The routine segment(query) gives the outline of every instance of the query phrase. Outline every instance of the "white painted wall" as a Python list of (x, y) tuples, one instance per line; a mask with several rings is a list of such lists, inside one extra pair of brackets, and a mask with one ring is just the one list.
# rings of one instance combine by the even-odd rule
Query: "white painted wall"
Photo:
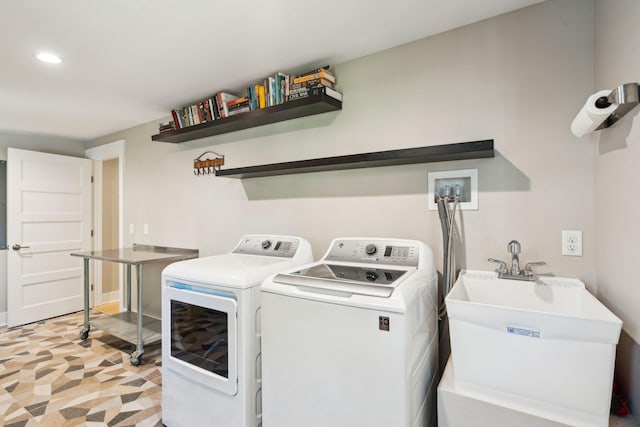
[[(84, 145), (81, 141), (58, 138), (39, 135), (19, 134), (14, 134), (0, 131), (0, 160), (7, 160), (7, 148), (18, 148), (28, 150), (67, 155), (80, 157), (84, 157)], [(7, 308), (6, 294), (7, 286), (7, 251), (0, 249), (0, 324), (5, 323), (6, 319), (5, 315)], [(8, 242), (10, 247), (12, 244)]]
[[(312, 244), (316, 257), (320, 257), (334, 236), (386, 236), (421, 239), (434, 248), (439, 267), (441, 263), (441, 235), (436, 211), (427, 211), (427, 171), (477, 167), (479, 171), (480, 210), (463, 212), (461, 219), (464, 246), (458, 249), (460, 265), (468, 268), (493, 269), (487, 257), (507, 258), (506, 245), (512, 238), (521, 241), (524, 261), (547, 261), (547, 272), (582, 278), (591, 289), (595, 289), (595, 260), (593, 152), (590, 144), (571, 135), (568, 126), (593, 84), (593, 3), (577, 0), (548, 2), (336, 66), (338, 88), (344, 92), (344, 109), (338, 113), (330, 113), (175, 145), (150, 141), (151, 135), (157, 133), (157, 121), (92, 141), (89, 147), (124, 138), (127, 142), (125, 224), (134, 223), (136, 231), (127, 241), (199, 248), (204, 256), (228, 251), (244, 233), (281, 233), (305, 236)], [(227, 156), (225, 168), (381, 150), (468, 141), (495, 138), (496, 159), (369, 169), (243, 180), (193, 176), (191, 161), (204, 151), (214, 150)], [(584, 230), (584, 258), (560, 256), (561, 229)], [(142, 224), (150, 224), (150, 235), (142, 235)]]
[[(618, 347), (617, 368), (617, 378), (630, 399), (632, 411), (640, 410), (640, 332), (640, 293), (638, 289), (638, 271), (640, 231), (638, 216), (640, 201), (637, 197), (637, 187), (640, 176), (640, 108), (637, 107), (610, 129), (594, 133), (590, 141), (595, 153), (595, 194), (599, 201), (596, 205), (597, 267), (598, 295), (623, 321), (624, 332)], [(637, 45), (640, 38), (640, 28), (636, 22), (640, 14), (640, 2), (633, 0), (602, 1), (595, 0), (595, 85), (593, 90), (610, 89), (623, 83), (640, 82), (640, 58)]]

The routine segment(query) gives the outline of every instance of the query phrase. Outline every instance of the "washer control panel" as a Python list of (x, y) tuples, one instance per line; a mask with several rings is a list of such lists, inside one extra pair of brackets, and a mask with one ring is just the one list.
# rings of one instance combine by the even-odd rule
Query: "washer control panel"
[(416, 241), (404, 240), (362, 239), (336, 239), (324, 259), (333, 261), (350, 262), (369, 263), (418, 267), (420, 254), (420, 243)]
[(299, 246), (299, 240), (294, 238), (288, 238), (280, 236), (262, 235), (253, 235), (249, 236), (244, 236), (232, 252), (233, 253), (247, 255), (258, 255), (285, 258), (293, 258)]

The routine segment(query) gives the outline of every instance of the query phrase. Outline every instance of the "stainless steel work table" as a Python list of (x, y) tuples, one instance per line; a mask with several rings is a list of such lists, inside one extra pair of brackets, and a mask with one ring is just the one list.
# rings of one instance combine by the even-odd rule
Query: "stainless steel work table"
[[(133, 247), (107, 250), (71, 253), (71, 256), (83, 257), (84, 261), (84, 326), (80, 333), (80, 337), (83, 341), (88, 338), (90, 327), (89, 315), (90, 307), (89, 299), (90, 293), (90, 282), (89, 259), (126, 264), (126, 300), (127, 310), (118, 314), (93, 320), (93, 324), (98, 328), (127, 341), (136, 344), (136, 350), (130, 354), (131, 363), (138, 366), (141, 362), (141, 357), (144, 352), (144, 345), (160, 340), (161, 336), (161, 321), (143, 314), (143, 273), (145, 264), (163, 262), (169, 263), (199, 257), (199, 250), (134, 244), (133, 244)], [(137, 281), (137, 314), (131, 311), (131, 265), (136, 265)]]

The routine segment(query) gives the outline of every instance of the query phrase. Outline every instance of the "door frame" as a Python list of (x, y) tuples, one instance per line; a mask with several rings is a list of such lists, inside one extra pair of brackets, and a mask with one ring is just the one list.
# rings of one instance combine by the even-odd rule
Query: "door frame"
[[(125, 140), (119, 140), (114, 142), (90, 148), (85, 150), (85, 156), (93, 161), (94, 174), (93, 209), (94, 209), (93, 222), (94, 237), (92, 242), (93, 246), (93, 250), (101, 250), (103, 237), (102, 234), (102, 184), (103, 180), (102, 167), (102, 161), (107, 160), (118, 159), (118, 180), (119, 178), (118, 195), (119, 209), (118, 216), (119, 220), (118, 231), (118, 243), (119, 247), (124, 247), (124, 181), (125, 159)], [(92, 276), (92, 282), (94, 285), (94, 289), (92, 293), (92, 306), (103, 304), (102, 297), (102, 270), (101, 262), (93, 261)], [(120, 309), (123, 310), (124, 294), (123, 278), (124, 272), (123, 265), (119, 263), (119, 271), (118, 275), (119, 279), (118, 289), (120, 305)]]

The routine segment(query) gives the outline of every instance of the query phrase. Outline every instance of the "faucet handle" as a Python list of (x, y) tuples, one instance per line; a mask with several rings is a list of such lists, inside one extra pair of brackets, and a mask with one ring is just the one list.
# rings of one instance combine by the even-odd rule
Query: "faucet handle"
[(504, 261), (499, 260), (491, 258), (488, 258), (488, 261), (498, 263), (499, 265), (498, 272), (501, 274), (505, 274), (508, 272), (506, 264)]
[(524, 274), (528, 276), (532, 276), (533, 274), (532, 266), (541, 266), (546, 265), (546, 262), (541, 261), (543, 262), (541, 262), (530, 262), (525, 264), (524, 270)]

